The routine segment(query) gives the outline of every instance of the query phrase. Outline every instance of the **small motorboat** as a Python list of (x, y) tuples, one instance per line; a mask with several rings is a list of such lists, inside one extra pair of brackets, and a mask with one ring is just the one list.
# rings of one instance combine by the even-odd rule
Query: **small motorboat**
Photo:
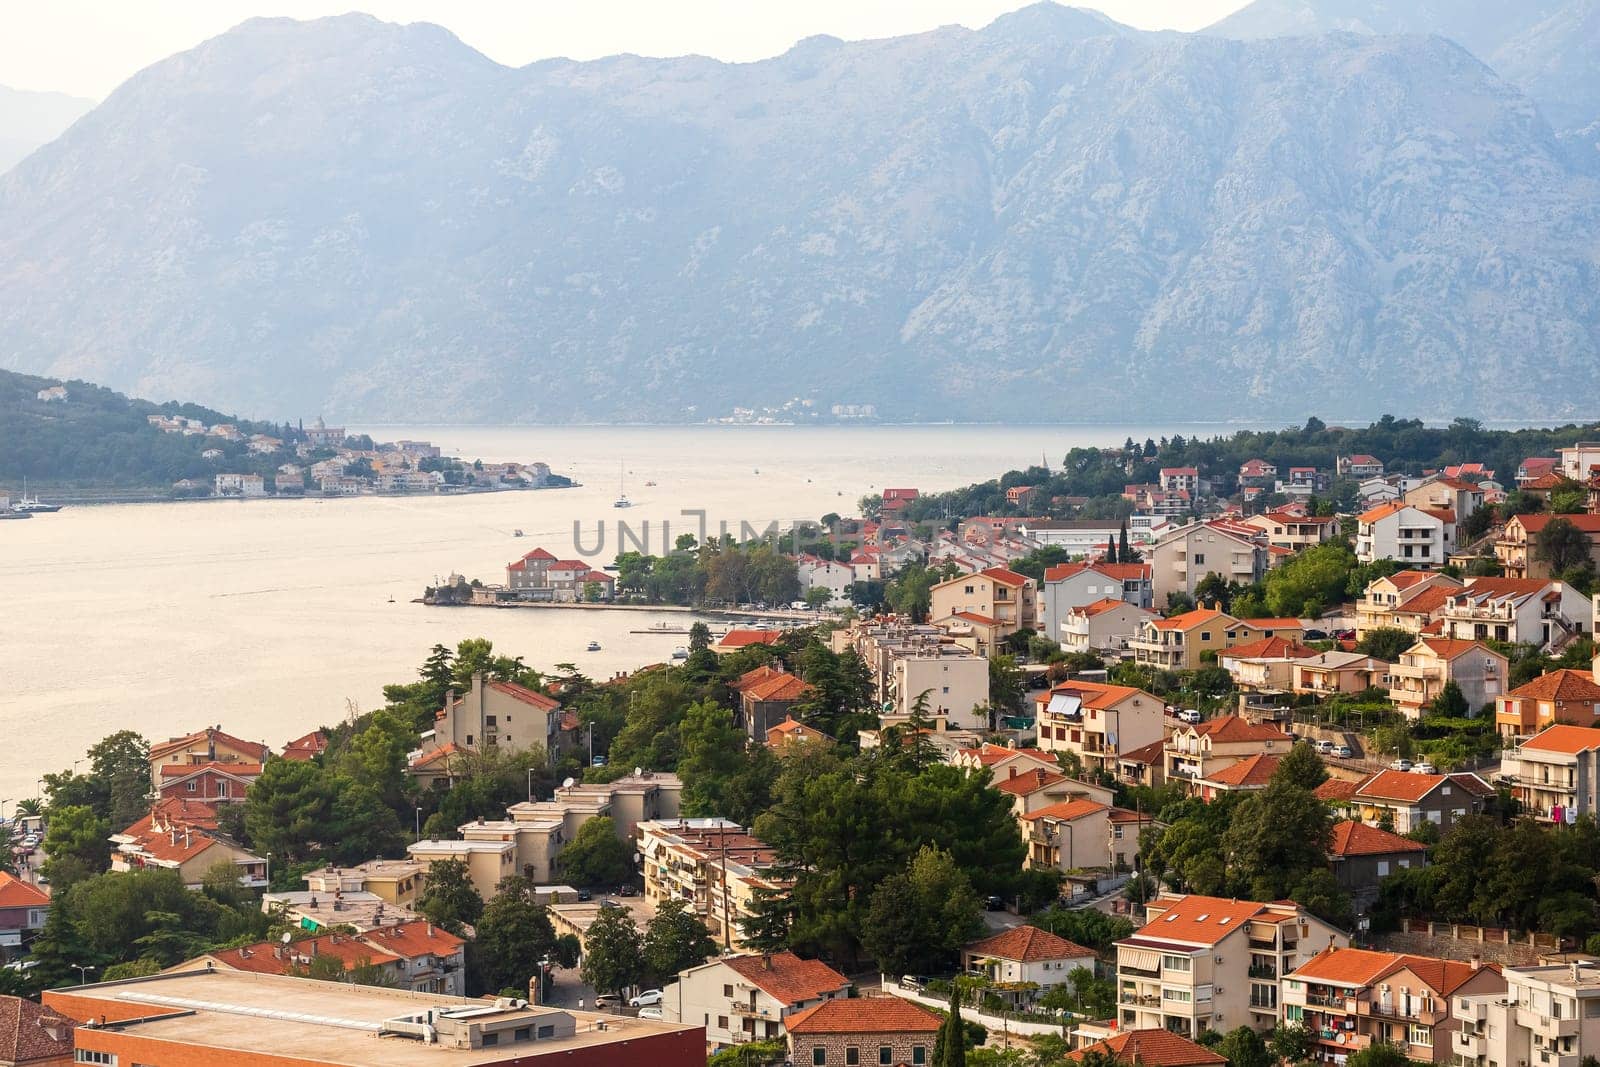
[(657, 484), (657, 482), (653, 480), (648, 480), (644, 483), (646, 487), (655, 487)]
[(390, 595), (387, 602), (391, 604), (395, 603), (394, 596)]
[(671, 654), (671, 660), (686, 660), (689, 655), (687, 648), (681, 647), (677, 647)]
[(600, 651), (602, 647), (598, 641), (592, 640), (587, 643), (586, 651), (593, 652)]
[(524, 535), (524, 531), (520, 528), (515, 528), (512, 537), (517, 538), (522, 538)]

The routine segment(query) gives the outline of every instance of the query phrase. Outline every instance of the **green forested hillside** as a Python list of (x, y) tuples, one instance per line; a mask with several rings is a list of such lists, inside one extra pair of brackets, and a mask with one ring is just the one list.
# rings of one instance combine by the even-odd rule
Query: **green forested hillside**
[[(77, 380), (64, 382), (0, 370), (0, 494), (17, 492), (25, 476), (31, 486), (79, 489), (166, 489), (184, 477), (209, 482), (216, 470), (268, 473), (285, 458), (250, 455), (244, 442), (227, 442), (214, 437), (163, 433), (146, 422), (150, 414), (182, 415), (209, 424), (234, 423), (243, 434), (268, 433), (286, 440), (293, 432), (287, 427), (244, 420), (193, 404), (155, 404)], [(38, 391), (64, 383), (70, 396), (64, 403), (37, 400)], [(214, 461), (201, 459), (202, 451), (220, 447), (225, 457)]]

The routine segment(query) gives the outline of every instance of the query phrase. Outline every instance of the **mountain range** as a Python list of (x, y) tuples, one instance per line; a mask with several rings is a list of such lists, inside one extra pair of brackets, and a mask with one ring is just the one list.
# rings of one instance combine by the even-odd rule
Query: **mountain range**
[(955, 27), (885, 41), (804, 40), (779, 58), (750, 64), (628, 56), (501, 67), (434, 25), (393, 26), (359, 14), (315, 21), (255, 20), (137, 74), (58, 139), (0, 177), (0, 365), (280, 417), (308, 414), (395, 421), (656, 421), (716, 417), (742, 406), (872, 404), (887, 418), (1021, 421), (1403, 414), (1549, 419), (1591, 411), (1600, 383), (1600, 185), (1557, 137), (1540, 104), (1465, 48), (1440, 36), (1334, 33), (1285, 37), (1220, 26), (1205, 34), (1135, 32), (1094, 13), (1041, 3), (976, 31)]
[(59, 93), (26, 91), (0, 86), (0, 173), (4, 172), (37, 148), (53, 140), (75, 121), (94, 106), (93, 101)]

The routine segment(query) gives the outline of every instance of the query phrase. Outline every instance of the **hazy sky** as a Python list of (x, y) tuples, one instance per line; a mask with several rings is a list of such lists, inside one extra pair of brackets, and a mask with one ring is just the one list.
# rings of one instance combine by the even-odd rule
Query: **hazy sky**
[[(801, 37), (824, 33), (848, 39), (890, 36), (957, 23), (977, 28), (1003, 13), (1025, 5), (1021, 0), (370, 0), (366, 2), (301, 0), (18, 0), (0, 4), (0, 84), (23, 89), (60, 91), (100, 100), (135, 71), (215, 35), (252, 16), (271, 15), (311, 18), (359, 9), (394, 22), (428, 21), (444, 25), (469, 44), (501, 63), (516, 66), (555, 55), (583, 59), (623, 52), (660, 56), (699, 53), (735, 62), (778, 55)], [(1244, 5), (1244, 0), (1099, 0), (1091, 5), (1122, 22), (1142, 28), (1197, 29)]]

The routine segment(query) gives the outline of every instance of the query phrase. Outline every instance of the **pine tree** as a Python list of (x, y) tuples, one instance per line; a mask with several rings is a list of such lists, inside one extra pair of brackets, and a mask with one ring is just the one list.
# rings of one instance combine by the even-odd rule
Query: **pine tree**
[(952, 990), (948, 1016), (944, 1022), (936, 1039), (934, 1062), (937, 1067), (965, 1067), (965, 1031), (960, 1012), (961, 994), (959, 983), (952, 979)]
[(1105, 554), (1102, 561), (1109, 564), (1115, 564), (1118, 560), (1118, 553), (1116, 544), (1114, 539), (1108, 539)]
[(1123, 522), (1120, 529), (1118, 553), (1118, 562), (1128, 564), (1136, 562), (1136, 558), (1130, 544), (1127, 523)]

